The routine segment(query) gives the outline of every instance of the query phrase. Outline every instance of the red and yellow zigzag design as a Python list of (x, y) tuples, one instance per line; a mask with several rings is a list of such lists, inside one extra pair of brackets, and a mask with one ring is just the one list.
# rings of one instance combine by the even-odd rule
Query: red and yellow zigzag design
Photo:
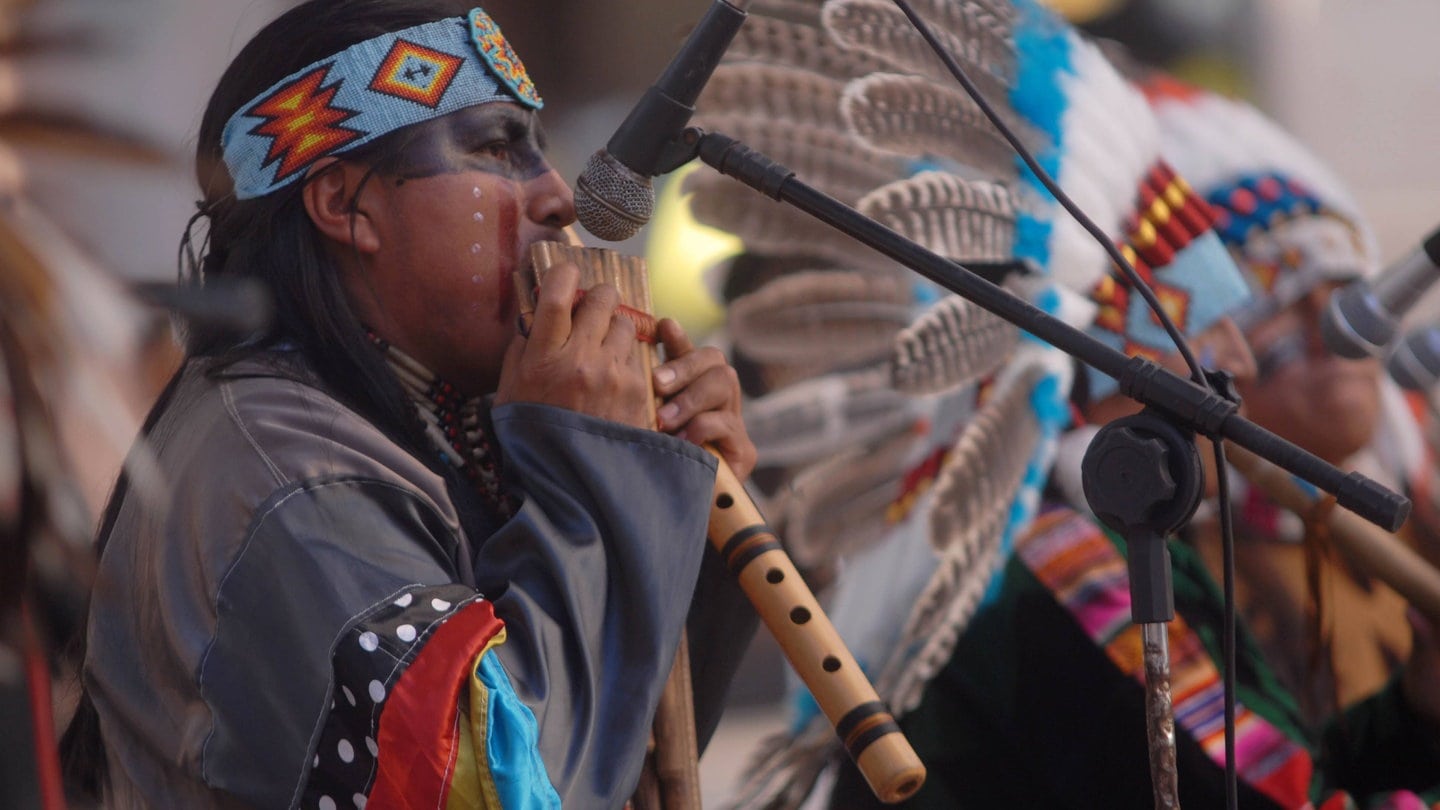
[(331, 69), (331, 65), (323, 65), (278, 89), (252, 106), (249, 115), (267, 119), (251, 130), (251, 134), (266, 136), (273, 139), (264, 166), (280, 163), (274, 182), (278, 183), (306, 168), (319, 158), (334, 151), (363, 136), (361, 132), (340, 125), (356, 116), (359, 112), (331, 106), (344, 79), (326, 87), (324, 83)]

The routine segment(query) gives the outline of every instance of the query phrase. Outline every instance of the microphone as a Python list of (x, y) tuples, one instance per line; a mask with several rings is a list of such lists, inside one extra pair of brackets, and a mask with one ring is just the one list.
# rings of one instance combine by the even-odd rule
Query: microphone
[(1392, 378), (1402, 387), (1412, 391), (1429, 392), (1440, 379), (1440, 324), (1414, 329), (1396, 346), (1386, 362), (1386, 367)]
[(609, 241), (621, 241), (634, 235), (653, 216), (654, 192), (650, 178), (669, 171), (688, 161), (690, 155), (678, 152), (675, 144), (694, 112), (694, 104), (747, 15), (744, 10), (751, 0), (717, 0), (691, 33), (655, 84), (644, 94), (607, 143), (588, 160), (575, 186), (576, 215), (580, 223), (594, 236)]
[(1395, 336), (1400, 319), (1414, 306), (1426, 290), (1440, 278), (1440, 228), (1428, 235), (1420, 246), (1398, 262), (1384, 269), (1373, 279), (1352, 283), (1333, 294), (1320, 323), (1323, 341), (1330, 350), (1341, 356), (1355, 359), (1382, 355)]

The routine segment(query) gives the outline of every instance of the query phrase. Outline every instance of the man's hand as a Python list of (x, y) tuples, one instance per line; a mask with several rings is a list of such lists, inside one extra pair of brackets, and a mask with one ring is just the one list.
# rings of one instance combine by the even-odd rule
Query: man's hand
[(741, 393), (737, 375), (719, 350), (712, 347), (696, 349), (679, 324), (669, 318), (659, 322), (657, 330), (666, 352), (667, 361), (654, 370), (655, 394), (663, 401), (657, 416), (660, 429), (701, 445), (712, 444), (740, 480), (747, 478), (757, 463), (757, 452), (746, 431), (741, 412)]
[(560, 264), (549, 269), (539, 293), (529, 337), (516, 337), (507, 349), (495, 402), (531, 402), (555, 406), (634, 426), (648, 425), (649, 392), (641, 364), (634, 323), (619, 312), (620, 294), (612, 285), (601, 285), (589, 290), (577, 307), (575, 302), (580, 270), (574, 264)]

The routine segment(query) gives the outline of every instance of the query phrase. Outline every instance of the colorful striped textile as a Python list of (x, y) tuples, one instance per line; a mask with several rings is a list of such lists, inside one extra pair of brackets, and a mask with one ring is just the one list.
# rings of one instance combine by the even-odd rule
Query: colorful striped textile
[[(1121, 671), (1144, 683), (1144, 669), (1140, 628), (1130, 622), (1130, 594), (1125, 560), (1111, 540), (1086, 517), (1065, 509), (1041, 515), (1030, 538), (1018, 550), (1019, 557)], [(1223, 769), (1225, 762), (1222, 684), (1218, 670), (1195, 632), (1179, 614), (1168, 626), (1174, 711), (1177, 728), (1197, 740), (1215, 763)], [(1308, 750), (1236, 700), (1237, 773), (1240, 778), (1285, 807), (1303, 808), (1309, 805), (1308, 791), (1314, 767)]]

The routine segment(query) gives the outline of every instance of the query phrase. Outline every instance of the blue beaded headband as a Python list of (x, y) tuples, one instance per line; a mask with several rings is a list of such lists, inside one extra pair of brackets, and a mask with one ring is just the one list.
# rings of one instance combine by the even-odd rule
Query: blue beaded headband
[(403, 127), (441, 117), (458, 110), (493, 101), (514, 101), (536, 110), (544, 105), (525, 69), (493, 20), (478, 7), (463, 18), (449, 18), (369, 39), (289, 75), (243, 107), (227, 123), (222, 136), (223, 151), (239, 200), (265, 196), (299, 179), (320, 158), (345, 153)]

